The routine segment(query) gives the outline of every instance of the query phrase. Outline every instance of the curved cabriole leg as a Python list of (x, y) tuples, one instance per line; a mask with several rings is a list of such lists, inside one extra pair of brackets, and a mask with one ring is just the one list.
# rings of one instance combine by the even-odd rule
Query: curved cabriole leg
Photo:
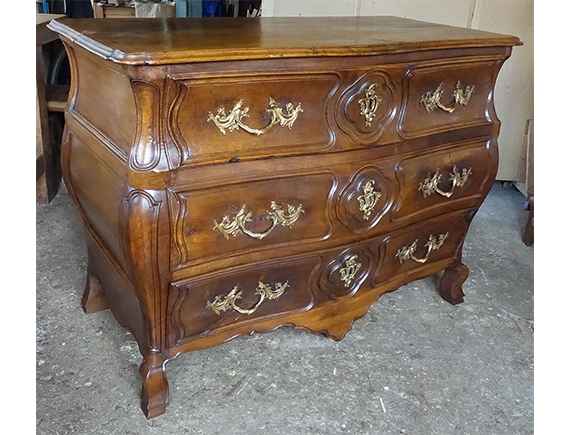
[(154, 353), (148, 353), (145, 357), (139, 369), (142, 379), (141, 406), (143, 412), (148, 419), (161, 415), (165, 412), (169, 397), (169, 389), (165, 369), (166, 360), (158, 354)]
[(445, 270), (439, 284), (439, 292), (443, 299), (454, 305), (464, 302), (464, 294), (462, 290), (462, 285), (467, 278), (469, 273), (469, 268), (460, 262), (457, 262)]
[(165, 412), (168, 399), (168, 385), (164, 367), (167, 360), (160, 351), (166, 349), (163, 316), (167, 311), (166, 296), (169, 283), (169, 255), (165, 254), (169, 248), (169, 220), (165, 191), (130, 189), (124, 201), (121, 222), (123, 238), (122, 245), (131, 281), (141, 308), (144, 336), (140, 337), (139, 343), (144, 359), (139, 369), (142, 379), (141, 408), (147, 418), (152, 418)]

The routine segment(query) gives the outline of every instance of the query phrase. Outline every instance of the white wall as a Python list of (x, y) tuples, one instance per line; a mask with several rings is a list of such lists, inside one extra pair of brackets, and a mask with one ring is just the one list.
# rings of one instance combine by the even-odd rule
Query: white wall
[(357, 15), (357, 7), (360, 2), (359, 0), (262, 0), (262, 15), (267, 17), (272, 16), (284, 17), (307, 16), (353, 16)]
[(473, 0), (435, 0), (430, 1), (424, 0), (362, 0), (361, 13), (362, 16), (383, 15), (391, 15), (443, 24), (466, 27), (470, 17), (473, 5)]
[(496, 179), (507, 180), (524, 181), (524, 173), (520, 173), (517, 180), (516, 171), (521, 154), (526, 155), (522, 150), (526, 120), (534, 118), (534, 2), (530, 0), (477, 0), (473, 20), (473, 28), (518, 36), (525, 45), (521, 47), (514, 47), (512, 57), (503, 65), (497, 81), (495, 97), (495, 104), (498, 116), (502, 121), (501, 132), (499, 138), (499, 171)]
[(533, 67), (534, 53), (534, 0), (263, 0), (262, 9), (263, 16), (364, 16), (391, 15), (456, 26), (490, 31), (518, 36), (526, 44), (522, 47), (514, 47), (512, 56), (503, 67), (497, 81), (495, 97), (495, 102), (498, 115), (502, 122), (501, 132), (499, 138), (499, 169), (497, 180), (515, 180), (517, 167), (521, 156), (526, 120), (534, 117), (534, 71)]

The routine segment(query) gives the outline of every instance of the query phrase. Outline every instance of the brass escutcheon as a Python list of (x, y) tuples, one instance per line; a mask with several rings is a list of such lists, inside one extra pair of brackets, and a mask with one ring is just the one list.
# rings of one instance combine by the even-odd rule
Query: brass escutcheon
[(359, 256), (353, 255), (345, 262), (345, 266), (339, 270), (340, 274), (341, 280), (344, 283), (345, 287), (349, 287), (356, 274), (363, 264), (357, 262)]
[(369, 219), (372, 212), (378, 201), (381, 196), (381, 192), (374, 190), (373, 186), (376, 182), (373, 180), (369, 180), (363, 188), (363, 194), (357, 198), (359, 202), (359, 210), (364, 212), (362, 217), (366, 220)]
[(360, 114), (365, 117), (365, 126), (370, 127), (373, 120), (376, 115), (377, 110), (379, 105), (384, 100), (380, 96), (375, 93), (376, 84), (371, 84), (365, 91), (365, 96), (358, 101), (361, 109)]

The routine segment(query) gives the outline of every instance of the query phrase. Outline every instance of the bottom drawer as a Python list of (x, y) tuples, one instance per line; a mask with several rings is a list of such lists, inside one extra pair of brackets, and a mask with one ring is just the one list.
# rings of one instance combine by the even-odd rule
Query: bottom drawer
[(368, 292), (373, 291), (381, 295), (412, 279), (420, 279), (425, 268), (425, 276), (435, 272), (438, 267), (444, 268), (457, 257), (475, 210), (470, 210), (446, 215), (388, 234), (341, 247), (239, 267), (172, 284), (169, 298), (168, 335), (170, 345), (175, 346), (214, 334), (236, 330), (236, 336), (255, 330), (255, 323), (283, 317), (282, 324), (286, 324), (288, 316), (294, 315), (296, 326), (311, 328), (311, 313), (303, 314), (313, 308), (322, 308), (330, 304), (337, 307), (331, 313), (343, 313), (338, 305), (350, 299), (351, 311), (358, 304), (358, 300), (362, 295), (362, 305), (369, 304)]
[(318, 269), (320, 257), (295, 259), (281, 259), (241, 268), (236, 268), (202, 278), (178, 282), (171, 286), (169, 313), (169, 329), (167, 333), (172, 346), (207, 335), (214, 329), (218, 331), (244, 324), (308, 310), (312, 307), (314, 300), (310, 287), (311, 277)]
[(390, 235), (385, 240), (380, 246), (381, 261), (374, 277), (373, 286), (379, 286), (399, 276), (415, 272), (422, 268), (430, 267), (433, 263), (451, 258), (458, 257), (474, 211), (466, 212), (455, 213), (430, 220)]

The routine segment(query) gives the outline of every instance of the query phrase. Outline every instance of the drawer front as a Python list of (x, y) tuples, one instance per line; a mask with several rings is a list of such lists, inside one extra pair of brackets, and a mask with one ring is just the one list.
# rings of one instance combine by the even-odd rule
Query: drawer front
[(220, 331), (253, 322), (305, 311), (313, 307), (314, 299), (309, 285), (318, 270), (320, 258), (285, 259), (224, 272), (200, 278), (173, 284), (169, 296), (169, 323), (167, 332), (171, 345), (178, 345), (195, 338), (210, 334), (213, 330)]
[(469, 224), (474, 214), (473, 210), (458, 212), (418, 224), (406, 231), (400, 231), (389, 236), (379, 246), (381, 260), (373, 278), (373, 285), (378, 286), (383, 284), (403, 275), (420, 272), (423, 268), (429, 268), (438, 262), (455, 258), (467, 232)]
[(206, 162), (224, 162), (233, 159), (249, 159), (324, 151), (332, 147), (334, 143), (334, 134), (331, 128), (327, 113), (329, 101), (339, 85), (340, 76), (334, 73), (282, 74), (258, 75), (202, 76), (198, 78), (177, 78), (171, 81), (170, 86), (178, 90), (171, 109), (170, 124), (171, 133), (179, 148), (187, 150), (186, 164), (194, 164)]
[(223, 258), (271, 249), (273, 255), (288, 246), (315, 243), (326, 239), (334, 232), (330, 205), (337, 182), (335, 175), (329, 171), (304, 175), (274, 178), (267, 178), (262, 181), (245, 182), (195, 190), (170, 191), (171, 223), (173, 231), (171, 259), (172, 269), (204, 263), (216, 258)]
[(496, 149), (494, 142), (490, 140), (451, 146), (441, 151), (411, 157), (402, 160), (396, 168), (398, 178), (400, 185), (400, 198), (392, 216), (394, 222), (405, 220), (416, 220), (432, 215), (475, 206), (479, 204), (493, 180), (496, 173)]
[(411, 70), (404, 79), (404, 104), (400, 115), (398, 127), (399, 133), (403, 138), (414, 138), (438, 133), (459, 128), (491, 123), (497, 120), (493, 112), (492, 101), (493, 88), (502, 59), (487, 60), (489, 61), (452, 63), (418, 67)]

